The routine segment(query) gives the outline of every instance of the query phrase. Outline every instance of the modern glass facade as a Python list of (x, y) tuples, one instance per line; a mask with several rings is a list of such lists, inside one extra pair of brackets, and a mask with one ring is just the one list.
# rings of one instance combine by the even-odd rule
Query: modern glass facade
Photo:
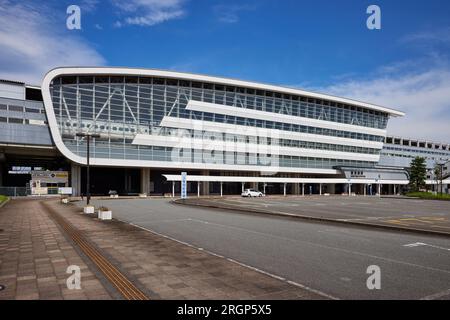
[(76, 136), (77, 132), (101, 133), (101, 138), (93, 140), (91, 157), (98, 159), (145, 161), (150, 168), (155, 162), (191, 164), (211, 164), (228, 165), (230, 170), (245, 170), (245, 166), (278, 166), (286, 171), (298, 171), (302, 168), (332, 169), (337, 166), (372, 167), (377, 164), (384, 139), (389, 112), (365, 107), (357, 103), (343, 103), (333, 97), (318, 98), (282, 90), (269, 90), (265, 87), (236, 85), (231, 81), (203, 81), (192, 75), (186, 74), (178, 78), (173, 76), (129, 75), (129, 68), (124, 75), (84, 72), (77, 74), (58, 75), (52, 79), (48, 88), (59, 134), (65, 147), (77, 156), (85, 157), (85, 140)]

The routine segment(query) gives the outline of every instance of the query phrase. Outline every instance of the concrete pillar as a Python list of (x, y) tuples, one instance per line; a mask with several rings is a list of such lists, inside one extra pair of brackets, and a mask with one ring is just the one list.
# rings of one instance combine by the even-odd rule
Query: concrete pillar
[(81, 167), (78, 165), (74, 163), (72, 163), (71, 166), (71, 179), (72, 195), (75, 196), (80, 196), (81, 192)]
[(351, 185), (349, 182), (348, 187), (348, 195), (351, 196)]
[(302, 196), (306, 195), (305, 194), (304, 183), (302, 183)]
[(172, 197), (175, 197), (175, 181), (172, 181)]
[(398, 194), (397, 193), (396, 190), (396, 186), (394, 183), (393, 187), (394, 191), (394, 195)]
[(241, 192), (243, 193), (245, 188), (245, 184), (243, 181), (241, 184)]
[(364, 189), (363, 187), (364, 191), (363, 192), (364, 196), (366, 196), (366, 190), (367, 192), (366, 188), (367, 190), (367, 184), (364, 184)]
[(140, 185), (140, 193), (146, 194), (149, 195), (150, 193), (150, 168), (141, 168)]
[(336, 193), (335, 188), (335, 184), (327, 184), (327, 192), (330, 194), (334, 194)]
[(222, 198), (223, 194), (223, 182), (220, 182), (220, 195)]
[(378, 195), (381, 196), (381, 185), (379, 182), (378, 187)]
[(200, 197), (200, 183), (198, 180), (197, 185), (197, 196)]
[(3, 169), (4, 167), (2, 163), (0, 163), (0, 186), (3, 186)]
[(295, 195), (299, 195), (300, 192), (299, 191), (300, 188), (298, 187), (300, 187), (298, 183), (294, 183), (293, 186), (293, 194)]
[[(201, 190), (203, 195), (209, 195), (209, 182), (205, 181), (206, 182), (202, 182)], [(203, 170), (200, 175), (209, 176), (209, 170)]]
[(266, 194), (266, 184), (264, 181), (263, 186), (263, 193)]
[(283, 193), (285, 197), (286, 195), (286, 183), (284, 183), (283, 186)]
[(322, 183), (320, 183), (319, 186), (319, 194), (322, 195)]

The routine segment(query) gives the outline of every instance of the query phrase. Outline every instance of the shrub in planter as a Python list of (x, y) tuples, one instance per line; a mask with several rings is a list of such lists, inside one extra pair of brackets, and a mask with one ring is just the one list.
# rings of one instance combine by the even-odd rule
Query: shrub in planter
[(98, 208), (98, 219), (103, 220), (111, 220), (112, 218), (112, 212), (109, 208), (102, 206)]
[(61, 202), (65, 204), (69, 203), (69, 198), (67, 197), (61, 197)]

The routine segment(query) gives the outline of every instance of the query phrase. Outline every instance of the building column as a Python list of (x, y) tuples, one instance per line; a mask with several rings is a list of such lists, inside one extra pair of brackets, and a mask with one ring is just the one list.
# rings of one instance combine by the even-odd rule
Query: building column
[(304, 183), (302, 183), (302, 196), (306, 195), (305, 194)]
[[(209, 183), (208, 181), (204, 181), (203, 183), (202, 181), (202, 185), (201, 187), (203, 196), (204, 195), (209, 195)], [(201, 175), (205, 176), (209, 176), (209, 170), (203, 170), (201, 173)]]
[(3, 186), (3, 169), (4, 167), (2, 163), (0, 163), (0, 186)]
[(283, 186), (283, 195), (286, 196), (286, 183), (284, 183)]
[(172, 197), (175, 197), (175, 181), (172, 181)]
[(367, 190), (366, 191), (367, 187), (367, 184), (364, 184), (363, 189), (364, 189), (363, 194), (365, 196), (366, 196)]
[(322, 195), (322, 183), (320, 183), (319, 186), (319, 194)]
[(298, 183), (294, 183), (293, 186), (293, 194), (295, 195), (299, 195), (300, 191), (299, 193), (299, 185)]
[(74, 163), (71, 163), (71, 179), (72, 195), (75, 196), (80, 196), (81, 194), (81, 167), (78, 165)]
[(197, 181), (197, 197), (200, 197), (200, 183), (201, 182)]
[(150, 168), (141, 168), (140, 187), (140, 193), (148, 195), (150, 195)]
[(263, 186), (263, 193), (266, 194), (266, 184), (264, 181)]
[(327, 184), (327, 193), (329, 193), (331, 195), (336, 193), (335, 188), (335, 184)]
[(223, 182), (220, 182), (220, 195), (222, 198), (223, 194)]
[(245, 189), (245, 184), (243, 181), (241, 184), (241, 192), (243, 193)]

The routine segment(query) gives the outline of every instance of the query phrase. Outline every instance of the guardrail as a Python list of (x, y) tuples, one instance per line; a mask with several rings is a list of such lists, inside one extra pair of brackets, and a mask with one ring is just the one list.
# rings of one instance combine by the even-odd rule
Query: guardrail
[(31, 194), (31, 190), (29, 188), (25, 187), (0, 187), (0, 194), (3, 195), (7, 196), (12, 197), (26, 196)]
[(34, 195), (38, 196), (41, 195), (57, 195), (58, 193), (58, 187), (44, 187), (34, 191), (36, 192), (32, 194), (32, 190), (28, 187), (0, 187), (0, 194), (3, 195), (11, 197), (18, 197)]

